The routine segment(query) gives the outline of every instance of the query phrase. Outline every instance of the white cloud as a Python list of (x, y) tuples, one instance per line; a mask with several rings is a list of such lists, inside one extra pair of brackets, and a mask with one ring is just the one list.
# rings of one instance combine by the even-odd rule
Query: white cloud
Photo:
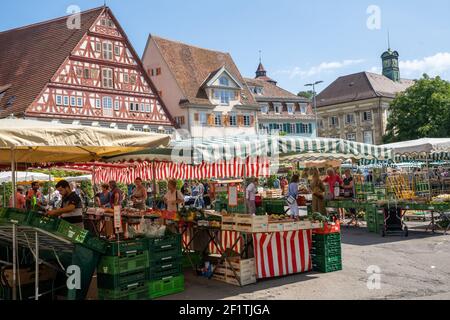
[(432, 56), (426, 57), (419, 59), (412, 60), (400, 61), (400, 70), (402, 74), (409, 75), (421, 76), (424, 72), (431, 76), (435, 76), (443, 74), (445, 72), (450, 71), (450, 52), (445, 52), (443, 53), (438, 53)]
[(284, 70), (276, 72), (278, 74), (288, 74), (291, 79), (297, 77), (311, 77), (320, 74), (324, 72), (328, 72), (344, 68), (346, 67), (363, 63), (365, 61), (362, 59), (352, 60), (347, 60), (331, 62), (323, 62), (316, 66), (311, 67), (308, 69), (303, 69), (300, 67), (295, 67), (290, 70)]

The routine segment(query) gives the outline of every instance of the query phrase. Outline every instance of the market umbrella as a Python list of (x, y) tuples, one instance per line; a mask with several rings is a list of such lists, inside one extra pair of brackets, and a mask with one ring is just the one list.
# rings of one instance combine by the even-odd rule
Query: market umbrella
[(153, 147), (168, 145), (171, 138), (167, 135), (155, 134), (132, 131), (118, 130), (84, 126), (56, 124), (41, 121), (14, 119), (0, 119), (0, 162), (11, 162), (11, 151), (14, 151), (14, 161), (20, 163), (71, 162), (80, 162), (97, 160), (105, 156), (111, 156)]
[[(170, 141), (170, 136), (157, 134), (82, 126), (57, 124), (39, 121), (10, 118), (0, 120), (0, 163), (11, 162), (11, 171), (15, 173), (15, 163), (73, 162), (94, 161), (106, 156), (110, 156), (160, 146), (166, 146)], [(15, 177), (13, 173), (13, 187), (15, 188)]]
[(388, 144), (382, 146), (391, 149), (395, 153), (395, 157), (398, 162), (415, 160), (446, 160), (450, 159), (450, 138), (425, 138), (421, 139)]

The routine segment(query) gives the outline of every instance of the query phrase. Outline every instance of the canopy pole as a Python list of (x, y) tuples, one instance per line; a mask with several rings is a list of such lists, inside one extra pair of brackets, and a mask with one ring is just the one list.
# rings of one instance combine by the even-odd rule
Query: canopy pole
[(16, 206), (16, 175), (15, 156), (15, 151), (13, 146), (11, 149), (11, 164), (12, 182), (12, 207), (15, 208)]
[(156, 173), (155, 164), (155, 160), (152, 160), (152, 164), (151, 162), (152, 168), (152, 180), (153, 188), (152, 192), (153, 196), (153, 209), (157, 209), (156, 206)]
[(12, 225), (12, 247), (13, 253), (12, 257), (13, 263), (12, 265), (13, 269), (13, 281), (12, 296), (13, 302), (17, 300), (17, 252), (16, 232), (17, 234), (16, 226), (15, 222)]
[(39, 236), (37, 230), (35, 233), (35, 300), (38, 301), (39, 299)]

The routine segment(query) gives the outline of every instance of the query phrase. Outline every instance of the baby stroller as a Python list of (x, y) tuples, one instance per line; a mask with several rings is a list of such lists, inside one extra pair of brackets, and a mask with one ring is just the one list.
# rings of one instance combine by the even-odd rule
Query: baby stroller
[(408, 228), (404, 222), (402, 210), (401, 208), (393, 207), (388, 208), (384, 209), (384, 222), (381, 228), (381, 233), (383, 237), (391, 235), (398, 235), (408, 237)]

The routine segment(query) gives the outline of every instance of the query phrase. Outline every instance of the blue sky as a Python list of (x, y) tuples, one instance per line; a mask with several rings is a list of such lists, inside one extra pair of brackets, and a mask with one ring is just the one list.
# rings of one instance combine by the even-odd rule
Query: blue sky
[[(387, 47), (387, 30), (391, 35), (391, 47), (400, 53), (402, 78), (419, 78), (424, 71), (450, 80), (450, 24), (448, 16), (450, 11), (450, 0), (418, 0), (317, 0), (313, 1), (293, 0), (230, 0), (224, 1), (202, 0), (109, 0), (107, 2), (121, 23), (138, 53), (142, 53), (149, 33), (207, 48), (230, 52), (243, 75), (253, 77), (258, 63), (258, 51), (262, 50), (263, 62), (270, 76), (279, 81), (279, 85), (293, 92), (305, 89), (304, 84), (317, 80), (325, 80), (319, 91), (339, 76), (360, 71), (371, 71), (380, 72), (381, 66), (380, 56)], [(83, 10), (103, 5), (103, 0), (42, 0), (38, 1), (16, 0), (3, 2), (0, 14), (0, 31), (65, 15), (69, 5), (77, 5)], [(371, 19), (376, 11), (366, 12), (372, 4), (380, 9), (380, 29), (369, 29), (367, 25), (368, 18), (377, 27), (377, 20)]]

